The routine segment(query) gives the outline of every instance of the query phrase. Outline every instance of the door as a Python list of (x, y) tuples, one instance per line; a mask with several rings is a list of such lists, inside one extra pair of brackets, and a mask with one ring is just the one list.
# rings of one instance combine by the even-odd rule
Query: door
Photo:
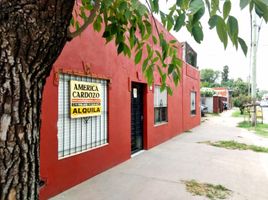
[(143, 149), (143, 85), (141, 84), (136, 83), (132, 83), (131, 98), (131, 152), (132, 154), (137, 152)]

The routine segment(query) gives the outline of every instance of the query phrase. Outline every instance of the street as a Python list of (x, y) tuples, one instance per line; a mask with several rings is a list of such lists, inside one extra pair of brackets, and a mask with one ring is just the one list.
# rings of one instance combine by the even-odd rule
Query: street
[[(215, 184), (220, 184), (226, 187), (232, 191), (232, 195), (227, 199), (240, 200), (268, 200), (268, 194), (267, 190), (268, 180), (268, 153), (259, 153), (247, 150), (233, 150), (210, 146), (201, 142), (208, 141), (212, 141), (229, 140), (247, 144), (268, 147), (268, 138), (264, 138), (257, 135), (244, 129), (236, 127), (241, 118), (234, 118), (230, 116), (233, 111), (226, 111), (219, 116), (213, 116), (202, 118), (202, 122), (200, 126), (186, 132), (171, 139), (166, 142), (140, 154), (117, 166), (86, 181), (81, 184), (74, 187), (53, 198), (55, 200), (71, 200), (73, 199), (86, 200), (90, 199), (95, 200), (141, 200), (145, 199), (162, 200), (174, 200), (179, 199), (183, 200), (202, 199), (208, 199), (203, 197), (194, 196), (186, 191), (185, 186), (181, 180), (190, 180), (194, 179), (198, 181)], [(265, 116), (267, 116), (268, 109), (266, 107), (265, 112)]]

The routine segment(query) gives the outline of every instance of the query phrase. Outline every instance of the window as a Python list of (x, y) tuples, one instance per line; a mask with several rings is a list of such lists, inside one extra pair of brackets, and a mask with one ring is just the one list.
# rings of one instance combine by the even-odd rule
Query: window
[(184, 46), (183, 49), (183, 56), (186, 62), (192, 66), (196, 68), (198, 68), (197, 65), (197, 54), (187, 42), (184, 42), (183, 45)]
[(160, 90), (160, 86), (155, 86), (154, 91), (154, 118), (155, 124), (163, 122), (167, 122), (167, 92), (165, 89), (162, 93)]
[(190, 103), (191, 116), (192, 115), (196, 115), (196, 92), (191, 92)]
[[(59, 82), (58, 111), (58, 157), (62, 158), (82, 152), (88, 150), (102, 146), (108, 142), (107, 135), (107, 81), (88, 77), (84, 77), (65, 74), (60, 74), (59, 78)], [(70, 87), (71, 81), (81, 81), (96, 84), (98, 84), (99, 88), (100, 100), (100, 112), (98, 116), (94, 116), (71, 118), (70, 111), (71, 113), (70, 104)]]

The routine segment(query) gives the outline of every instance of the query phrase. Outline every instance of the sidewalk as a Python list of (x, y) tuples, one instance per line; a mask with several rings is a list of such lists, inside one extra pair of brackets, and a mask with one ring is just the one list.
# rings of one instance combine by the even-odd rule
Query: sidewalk
[(187, 192), (181, 180), (187, 180), (196, 179), (197, 181), (215, 184), (220, 184), (232, 190), (233, 193), (230, 199), (239, 200), (268, 200), (268, 154), (260, 153), (249, 151), (230, 150), (219, 148), (197, 143), (202, 141), (233, 140), (244, 143), (268, 146), (268, 139), (259, 137), (245, 130), (236, 127), (237, 123), (242, 119), (230, 118), (231, 110), (222, 114), (221, 117), (216, 116), (210, 117), (198, 127), (188, 133), (184, 133), (148, 151), (146, 151), (123, 163), (69, 190), (53, 198), (53, 200), (72, 200), (76, 199), (83, 200), (178, 200), (207, 199), (204, 197), (193, 196)]

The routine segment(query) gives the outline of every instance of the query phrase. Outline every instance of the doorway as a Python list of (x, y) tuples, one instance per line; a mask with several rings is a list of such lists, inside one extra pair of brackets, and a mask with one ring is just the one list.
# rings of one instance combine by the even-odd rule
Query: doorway
[(143, 103), (144, 85), (139, 83), (133, 83), (132, 81), (131, 96), (131, 153), (133, 154), (143, 149), (143, 116), (144, 118), (143, 109)]

